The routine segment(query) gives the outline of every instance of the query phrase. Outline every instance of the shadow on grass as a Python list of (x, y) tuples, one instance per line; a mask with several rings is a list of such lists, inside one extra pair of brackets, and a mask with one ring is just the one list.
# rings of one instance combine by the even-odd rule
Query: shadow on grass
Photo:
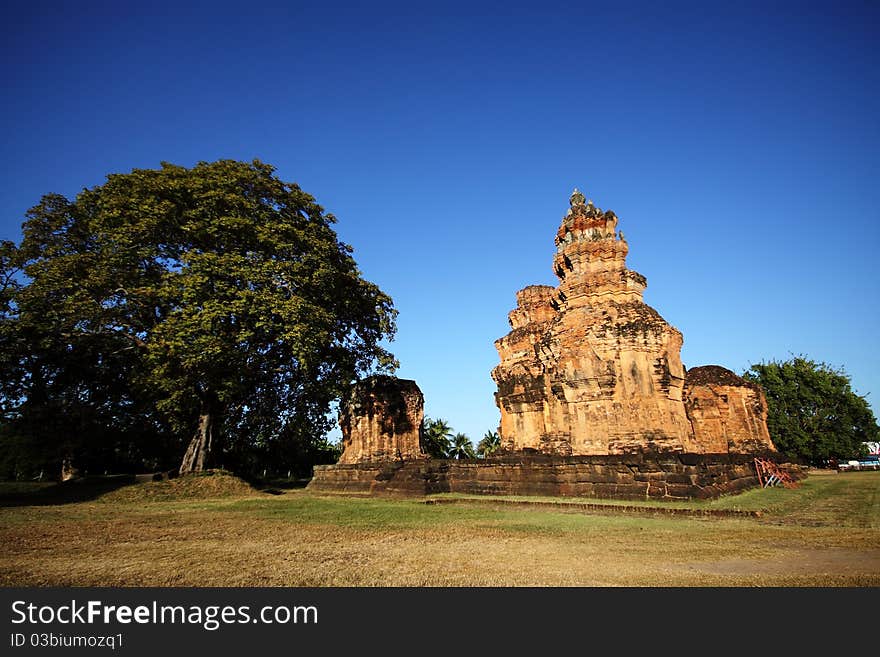
[(0, 507), (61, 505), (89, 501), (121, 488), (153, 479), (153, 475), (127, 475), (123, 474), (81, 478), (64, 482), (48, 482), (44, 483), (28, 482), (0, 482)]
[(289, 478), (267, 479), (243, 477), (244, 480), (256, 489), (267, 494), (278, 495), (282, 495), (289, 490), (302, 489), (306, 487), (310, 481), (312, 477), (302, 478)]
[[(176, 478), (172, 473), (137, 474), (123, 474), (85, 477), (65, 482), (0, 482), (0, 507), (37, 506), (46, 506), (70, 504), (92, 501), (117, 490), (133, 485)], [(260, 492), (273, 495), (283, 495), (286, 491), (305, 488), (309, 482), (309, 478), (272, 479), (242, 478), (242, 480)], [(203, 475), (210, 475), (215, 471), (206, 471)]]

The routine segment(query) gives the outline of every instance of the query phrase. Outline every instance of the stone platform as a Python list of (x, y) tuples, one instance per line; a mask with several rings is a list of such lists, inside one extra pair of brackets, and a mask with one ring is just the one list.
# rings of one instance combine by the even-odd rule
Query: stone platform
[[(737, 492), (759, 485), (752, 455), (736, 454), (699, 454), (673, 453), (657, 455), (604, 455), (582, 456), (512, 455), (486, 459), (464, 460), (417, 459), (379, 463), (363, 463), (316, 466), (308, 489), (314, 491), (418, 496), (442, 493), (501, 495), (535, 495), (630, 499), (704, 499)], [(787, 463), (784, 467), (796, 478), (805, 477), (805, 469)]]

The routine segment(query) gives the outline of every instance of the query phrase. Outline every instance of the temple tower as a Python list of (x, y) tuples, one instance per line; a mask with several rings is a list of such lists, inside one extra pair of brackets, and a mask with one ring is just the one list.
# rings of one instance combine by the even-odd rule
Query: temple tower
[(638, 451), (698, 451), (682, 400), (685, 373), (680, 357), (682, 335), (641, 299), (647, 282), (642, 275), (626, 268), (627, 242), (617, 230), (618, 217), (611, 211), (604, 212), (575, 189), (557, 234), (553, 268), (559, 280), (558, 287), (530, 286), (517, 294), (518, 306), (509, 316), (512, 332), (495, 342), (502, 362), (491, 373), (499, 388), (495, 398), (501, 412), (501, 445), (508, 450), (532, 449), (546, 453), (581, 455), (624, 453)]

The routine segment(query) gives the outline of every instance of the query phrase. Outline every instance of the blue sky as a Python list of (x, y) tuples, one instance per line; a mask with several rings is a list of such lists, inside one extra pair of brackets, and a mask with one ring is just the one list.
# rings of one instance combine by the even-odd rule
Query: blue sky
[(24, 212), (49, 191), (72, 196), (114, 172), (228, 158), (271, 162), (281, 178), (298, 183), (338, 218), (337, 234), (351, 246), (363, 273), (393, 297), (400, 314), (392, 349), (402, 363), (398, 375), (416, 380), (426, 396), (426, 411), (475, 439), (499, 423), (490, 371), (499, 361), (492, 342), (506, 333), (516, 290), (530, 284), (552, 284), (553, 237), (575, 185), (602, 208), (616, 211), (630, 246), (629, 266), (648, 278), (645, 300), (684, 333), (683, 362), (689, 367), (715, 363), (740, 372), (753, 363), (800, 354), (846, 369), (856, 390), (880, 409), (877, 252), (880, 243), (880, 61), (878, 4), (869, 2), (777, 3), (407, 3), (110, 3), (5, 2), (2, 17), (2, 181), (0, 239), (19, 239)]

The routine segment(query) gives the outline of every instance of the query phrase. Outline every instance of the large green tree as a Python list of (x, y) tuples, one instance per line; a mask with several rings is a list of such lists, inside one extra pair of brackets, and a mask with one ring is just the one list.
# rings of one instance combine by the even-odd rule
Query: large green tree
[(743, 376), (747, 379), (759, 383), (765, 391), (768, 404), (768, 429), (777, 448), (786, 455), (818, 465), (824, 464), (827, 460), (853, 458), (864, 452), (864, 442), (878, 440), (878, 426), (867, 400), (852, 390), (850, 378), (845, 371), (798, 355), (784, 362), (773, 361), (752, 366)]
[[(163, 163), (161, 169), (109, 175), (105, 184), (81, 192), (73, 201), (51, 194), (28, 212), (22, 243), (10, 258), (24, 270), (24, 283), (12, 293), (4, 318), (6, 341), (36, 341), (41, 362), (51, 365), (52, 380), (68, 380), (62, 388), (91, 411), (104, 405), (110, 418), (97, 418), (93, 424), (111, 425), (136, 416), (167, 426), (174, 436), (188, 436), (180, 473), (202, 470), (222, 455), (244, 455), (255, 446), (270, 453), (271, 443), (321, 437), (329, 426), (328, 406), (352, 380), (372, 370), (392, 371), (396, 363), (381, 343), (393, 337), (395, 314), (391, 299), (375, 285), (363, 279), (347, 245), (339, 241), (331, 225), (336, 220), (295, 184), (279, 180), (270, 164), (224, 160), (188, 168)], [(2, 396), (20, 423), (26, 423), (30, 405), (47, 397), (63, 417), (71, 402), (29, 372), (29, 356), (20, 350), (0, 372)]]
[[(77, 257), (73, 237), (64, 235), (65, 226), (54, 219), (38, 226), (34, 221), (28, 225), (37, 230), (20, 247), (4, 242), (1, 265), (3, 296), (0, 310), (0, 476), (22, 477), (41, 471), (57, 471), (63, 461), (75, 461), (82, 470), (97, 471), (156, 467), (167, 459), (174, 442), (171, 433), (147, 400), (133, 395), (131, 372), (137, 361), (130, 348), (119, 348), (112, 336), (86, 331), (86, 322), (67, 312), (78, 303), (60, 292), (46, 292), (47, 287), (68, 288), (75, 271), (70, 265)], [(21, 274), (40, 259), (66, 262), (66, 267), (49, 267), (39, 284), (28, 284)], [(63, 205), (57, 197), (46, 197), (42, 209), (60, 209)]]

